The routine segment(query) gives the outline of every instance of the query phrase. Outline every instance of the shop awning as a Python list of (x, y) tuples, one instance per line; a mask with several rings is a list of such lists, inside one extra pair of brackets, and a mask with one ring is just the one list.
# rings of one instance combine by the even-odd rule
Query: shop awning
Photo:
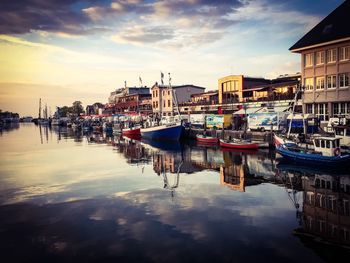
[(260, 110), (262, 108), (247, 108), (246, 110), (242, 108), (242, 109), (239, 110), (233, 113), (235, 115), (241, 115), (254, 113)]

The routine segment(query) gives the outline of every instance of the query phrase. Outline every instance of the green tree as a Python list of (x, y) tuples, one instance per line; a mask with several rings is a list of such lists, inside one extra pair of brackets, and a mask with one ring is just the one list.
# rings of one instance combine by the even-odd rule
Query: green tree
[(67, 117), (67, 114), (71, 112), (71, 107), (65, 106), (64, 106), (60, 108), (60, 117)]
[(80, 114), (84, 112), (83, 105), (82, 107), (82, 102), (80, 101), (75, 101), (74, 103), (73, 101), (72, 112), (73, 113), (79, 116)]

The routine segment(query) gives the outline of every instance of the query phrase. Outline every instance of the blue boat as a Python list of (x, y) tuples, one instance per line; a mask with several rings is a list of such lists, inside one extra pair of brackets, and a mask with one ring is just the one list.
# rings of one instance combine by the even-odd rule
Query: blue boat
[(341, 154), (340, 147), (340, 139), (332, 137), (318, 137), (313, 139), (313, 143), (314, 149), (310, 149), (302, 147), (300, 147), (296, 144), (291, 142), (287, 142), (281, 138), (275, 135), (275, 141), (276, 151), (285, 159), (289, 161), (306, 163), (325, 166), (330, 165), (347, 165), (347, 163), (350, 159), (350, 154)]
[(179, 140), (183, 132), (184, 128), (184, 126), (180, 123), (175, 123), (171, 124), (161, 124), (163, 125), (149, 127), (141, 128), (141, 137), (152, 140), (175, 140), (175, 141)]

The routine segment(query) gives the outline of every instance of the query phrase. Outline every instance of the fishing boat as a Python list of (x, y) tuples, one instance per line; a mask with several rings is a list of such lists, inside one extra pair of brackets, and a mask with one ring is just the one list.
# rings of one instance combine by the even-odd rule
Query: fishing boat
[(248, 140), (234, 139), (230, 140), (226, 140), (220, 139), (220, 146), (222, 147), (236, 149), (255, 149), (255, 151), (259, 147), (257, 143), (252, 143), (252, 142)]
[(181, 122), (166, 123), (162, 124), (161, 123), (157, 126), (153, 125), (148, 126), (146, 121), (145, 126), (145, 127), (140, 129), (141, 135), (144, 138), (154, 140), (179, 140), (181, 136), (184, 129), (184, 128)]
[(122, 129), (122, 135), (131, 136), (137, 136), (141, 135), (140, 128), (140, 126), (134, 126), (136, 127), (131, 127)]
[(175, 90), (171, 88), (171, 83), (170, 72), (169, 75), (169, 88), (172, 92), (173, 106), (177, 113), (172, 116), (164, 116), (163, 115), (161, 110), (159, 116), (163, 116), (161, 119), (159, 118), (153, 119), (149, 118), (143, 123), (143, 127), (140, 129), (141, 135), (144, 138), (154, 140), (167, 140), (178, 141), (182, 135), (185, 129), (181, 119)]
[(331, 165), (346, 164), (350, 159), (350, 154), (342, 154), (340, 148), (340, 139), (332, 137), (317, 137), (313, 138), (313, 150), (306, 147), (300, 147), (295, 143), (291, 141), (287, 141), (281, 137), (274, 135), (276, 150), (281, 156), (287, 160), (297, 162), (311, 163), (314, 164)]
[(218, 139), (217, 137), (208, 136), (199, 134), (197, 134), (196, 137), (196, 141), (201, 143), (216, 144), (217, 144), (219, 140)]

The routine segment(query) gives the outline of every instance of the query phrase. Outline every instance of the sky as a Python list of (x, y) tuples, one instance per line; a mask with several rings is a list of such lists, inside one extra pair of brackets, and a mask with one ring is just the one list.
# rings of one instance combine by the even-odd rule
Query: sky
[(306, 33), (344, 1), (342, 0), (234, 0), (230, 1), (220, 0), (213, 1), (207, 0), (146, 0), (0, 0), (0, 110), (16, 112), (23, 116), (32, 116), (37, 117), (40, 97), (43, 106), (47, 105), (52, 114), (57, 106), (71, 106), (74, 101), (81, 101), (84, 107), (95, 102), (107, 103), (110, 92), (125, 86), (140, 86), (140, 78), (143, 85), (150, 87), (160, 79), (161, 71), (167, 77), (170, 72), (173, 85), (191, 84), (205, 87), (206, 91), (217, 90), (218, 79), (228, 75), (240, 75), (269, 78), (274, 78), (281, 74), (293, 74), (300, 71), (300, 55), (289, 52), (289, 48)]

